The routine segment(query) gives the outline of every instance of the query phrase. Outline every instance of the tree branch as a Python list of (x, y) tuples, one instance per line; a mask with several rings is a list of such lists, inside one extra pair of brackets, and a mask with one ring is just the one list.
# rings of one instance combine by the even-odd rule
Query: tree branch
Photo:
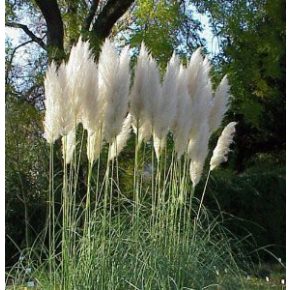
[(38, 37), (30, 30), (29, 29), (26, 25), (18, 23), (12, 22), (8, 22), (4, 24), (9, 27), (18, 28), (22, 29), (30, 38), (33, 41), (40, 45), (42, 48), (46, 50), (46, 46), (42, 39)]
[(16, 53), (18, 49), (28, 44), (33, 42), (32, 38), (31, 40), (25, 42), (20, 44), (21, 45), (16, 46), (12, 51), (9, 59), (5, 65), (5, 84), (8, 85), (9, 81), (9, 73), (11, 70), (13, 60)]
[(45, 19), (47, 26), (47, 42), (48, 54), (50, 59), (61, 60), (65, 56), (63, 42), (64, 44), (64, 32), (63, 23), (59, 7), (56, 0), (34, 0), (40, 9)]
[(99, 3), (99, 0), (93, 0), (93, 2), (88, 13), (88, 14), (83, 23), (83, 25), (82, 29), (86, 31), (89, 31), (90, 26), (96, 13)]
[(110, 33), (113, 26), (122, 15), (127, 11), (130, 6), (134, 1), (135, 0), (108, 0), (108, 1), (104, 8), (95, 21), (93, 25), (92, 31), (94, 35), (97, 39), (101, 41), (105, 39)]

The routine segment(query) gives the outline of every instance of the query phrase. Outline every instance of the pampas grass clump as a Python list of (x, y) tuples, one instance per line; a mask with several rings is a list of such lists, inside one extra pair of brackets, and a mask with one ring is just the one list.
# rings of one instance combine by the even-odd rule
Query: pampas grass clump
[[(37, 274), (49, 272), (48, 279), (42, 279), (42, 289), (126, 289), (201, 289), (211, 285), (233, 285), (233, 277), (237, 278), (239, 268), (232, 257), (226, 240), (218, 247), (211, 246), (218, 242), (208, 235), (202, 224), (202, 204), (204, 192), (197, 214), (194, 210), (194, 189), (201, 179), (208, 152), (208, 145), (211, 134), (219, 128), (228, 107), (229, 85), (225, 76), (215, 92), (212, 88), (210, 74), (210, 62), (201, 55), (201, 48), (195, 51), (187, 65), (182, 64), (174, 52), (162, 77), (157, 63), (143, 42), (134, 71), (131, 75), (129, 47), (125, 47), (119, 53), (108, 38), (102, 46), (98, 62), (94, 61), (89, 43), (80, 40), (72, 47), (69, 59), (58, 67), (53, 62), (49, 65), (44, 81), (46, 110), (44, 122), (44, 136), (50, 145), (50, 173), (48, 231), (49, 248), (46, 253), (49, 269), (43, 264)], [(63, 178), (61, 196), (61, 210), (57, 214), (55, 206), (54, 163), (53, 144), (62, 137), (63, 151)], [(225, 161), (236, 123), (232, 122), (223, 131), (210, 163), (210, 171)], [(135, 136), (135, 150), (130, 174), (132, 181), (122, 182), (126, 169), (117, 158), (132, 136), (134, 131)], [(79, 192), (79, 170), (83, 163), (85, 142), (87, 163), (86, 193)], [(214, 264), (224, 260), (228, 267), (235, 270), (219, 279), (215, 274)], [(60, 226), (60, 233), (56, 232), (56, 225)], [(144, 168), (150, 168), (145, 177)], [(127, 194), (122, 191), (127, 187)], [(79, 132), (82, 137), (78, 140)]]

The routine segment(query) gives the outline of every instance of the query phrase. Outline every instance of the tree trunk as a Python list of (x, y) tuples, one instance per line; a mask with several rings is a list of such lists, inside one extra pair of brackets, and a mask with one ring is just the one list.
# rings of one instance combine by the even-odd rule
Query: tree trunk
[(47, 47), (49, 62), (54, 60), (59, 63), (65, 56), (64, 47), (63, 42), (64, 44), (64, 34), (63, 23), (60, 11), (56, 0), (36, 0), (36, 3), (40, 9), (45, 19), (47, 26)]

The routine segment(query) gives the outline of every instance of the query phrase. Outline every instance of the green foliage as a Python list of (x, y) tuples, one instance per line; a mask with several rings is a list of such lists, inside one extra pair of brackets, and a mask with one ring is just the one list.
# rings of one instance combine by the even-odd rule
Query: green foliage
[[(251, 265), (244, 260), (233, 258), (233, 248), (239, 253), (241, 245), (238, 239), (231, 235), (221, 226), (219, 222), (203, 212), (204, 223), (199, 227), (190, 229), (190, 233), (183, 232), (178, 238), (176, 244), (172, 245), (168, 238), (171, 233), (162, 228), (157, 232), (152, 226), (151, 216), (147, 213), (148, 204), (142, 204), (142, 210), (138, 224), (132, 218), (132, 214), (129, 208), (122, 210), (121, 215), (113, 216), (106, 230), (106, 238), (103, 237), (102, 208), (98, 207), (98, 212), (93, 212), (94, 219), (91, 225), (91, 234), (94, 238), (89, 241), (85, 237), (75, 244), (74, 250), (71, 254), (69, 266), (65, 275), (70, 277), (72, 285), (77, 288), (92, 289), (96, 287), (100, 289), (127, 289), (131, 288), (138, 289), (182, 289), (186, 287), (190, 289), (201, 289), (210, 285), (218, 285), (224, 289), (248, 289), (244, 280), (246, 272), (240, 269), (251, 270)], [(27, 263), (32, 270), (29, 280), (35, 280), (40, 288), (48, 290), (54, 288), (48, 278), (47, 267), (47, 262), (40, 263), (36, 253), (32, 249), (27, 257)], [(24, 261), (19, 261), (9, 273), (14, 285), (24, 284), (26, 277), (25, 268), (20, 266)], [(61, 276), (61, 267), (57, 267), (55, 273), (56, 279), (55, 283), (61, 288), (62, 283)]]
[(243, 173), (235, 174), (230, 170), (221, 169), (213, 172), (208, 188), (208, 193), (206, 205), (213, 209), (224, 212), (225, 225), (236, 234), (242, 236), (250, 234), (256, 242), (256, 248), (262, 248), (258, 253), (260, 257), (273, 263), (277, 263), (276, 259), (272, 257), (269, 253), (263, 250), (263, 246), (278, 257), (285, 259), (285, 214), (286, 210), (285, 203), (286, 196), (285, 179), (285, 160), (281, 159), (280, 154), (276, 155), (270, 154), (260, 154), (247, 163), (247, 168)]
[[(257, 152), (284, 150), (285, 146), (285, 0), (273, 1), (254, 0), (256, 1), (206, 1), (200, 4), (200, 9), (209, 10), (212, 16), (212, 26), (215, 33), (221, 37), (222, 51), (215, 59), (222, 68), (223, 73), (228, 73), (233, 97), (230, 118), (239, 121), (237, 145), (241, 157), (239, 162), (243, 163), (243, 159), (249, 158)], [(237, 168), (244, 168), (243, 164), (238, 164)], [(247, 139), (246, 145), (243, 140)]]
[(5, 133), (6, 157), (5, 162), (6, 222), (6, 233), (9, 237), (6, 244), (6, 253), (7, 263), (11, 263), (15, 258), (14, 254), (18, 252), (10, 238), (21, 247), (28, 247), (42, 228), (45, 220), (46, 205), (45, 204), (46, 199), (47, 177), (46, 173), (48, 161), (47, 156), (47, 147), (41, 137), (41, 116), (35, 108), (23, 101), (8, 96), (6, 100), (6, 129)]
[(132, 30), (130, 34), (130, 47), (139, 47), (142, 41), (143, 41), (150, 50), (152, 54), (157, 60), (161, 67), (164, 69), (174, 50), (178, 52), (179, 56), (182, 57), (192, 53), (193, 49), (203, 44), (203, 40), (200, 38), (199, 33), (202, 30), (200, 22), (187, 12), (187, 4), (174, 1), (168, 1), (162, 0), (158, 1), (148, 0), (137, 0), (135, 9), (133, 11), (134, 23), (130, 26)]
[(136, 18), (136, 24), (137, 28), (130, 42), (132, 47), (139, 46), (142, 41), (149, 47), (154, 57), (157, 57), (159, 62), (166, 63), (171, 56), (173, 51), (176, 34), (176, 31), (179, 25), (179, 9), (177, 3), (170, 1), (168, 5), (165, 1), (160, 1), (156, 4), (151, 0), (144, 1), (138, 1), (134, 15)]

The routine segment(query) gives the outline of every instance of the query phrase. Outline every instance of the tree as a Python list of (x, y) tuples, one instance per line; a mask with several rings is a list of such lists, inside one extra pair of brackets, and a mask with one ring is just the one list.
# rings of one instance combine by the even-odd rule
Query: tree
[[(35, 35), (26, 25), (12, 21), (6, 21), (6, 26), (21, 28), (34, 42), (38, 43), (41, 47), (47, 51), (49, 59), (58, 61), (64, 58), (65, 54), (64, 41), (65, 40), (64, 36), (65, 34), (64, 25), (71, 27), (73, 22), (78, 25), (80, 21), (79, 19), (82, 19), (81, 27), (81, 34), (83, 34), (90, 39), (92, 46), (98, 49), (103, 40), (109, 35), (112, 28), (115, 23), (127, 10), (134, 1), (135, 0), (126, 0), (122, 1), (112, 0), (107, 1), (104, 6), (103, 1), (95, 0), (91, 2), (67, 1), (60, 1), (60, 6), (56, 0), (47, 1), (43, 0), (36, 0), (35, 2), (38, 8), (39, 8), (46, 23), (46, 43), (43, 42), (42, 38)], [(69, 30), (67, 42), (72, 43), (75, 39), (76, 35)], [(31, 3), (29, 0), (26, 4), (31, 7)], [(97, 16), (98, 7), (103, 6), (99, 11)], [(78, 17), (80, 16), (84, 16), (85, 13), (86, 17)]]
[(44, 224), (46, 208), (46, 195), (48, 184), (48, 178), (46, 173), (48, 164), (47, 147), (44, 140), (40, 136), (41, 128), (41, 116), (36, 109), (25, 101), (13, 96), (7, 97), (5, 111), (6, 115), (5, 146), (5, 152), (6, 156), (5, 161), (5, 185), (6, 233), (9, 237), (6, 243), (6, 263), (15, 262), (15, 248), (14, 243), (18, 244), (22, 249), (29, 247), (38, 234), (41, 230)]
[(200, 1), (200, 10), (211, 12), (211, 20), (213, 31), (221, 40), (221, 53), (214, 59), (222, 73), (227, 73), (229, 77), (233, 99), (229, 120), (235, 119), (239, 122), (236, 143), (237, 151), (236, 168), (239, 172), (244, 170), (248, 160), (260, 153), (274, 153), (281, 152), (284, 157), (285, 145), (285, 63), (285, 41), (286, 37), (285, 28), (285, 0), (272, 1), (268, 0), (236, 1), (212, 1)]

